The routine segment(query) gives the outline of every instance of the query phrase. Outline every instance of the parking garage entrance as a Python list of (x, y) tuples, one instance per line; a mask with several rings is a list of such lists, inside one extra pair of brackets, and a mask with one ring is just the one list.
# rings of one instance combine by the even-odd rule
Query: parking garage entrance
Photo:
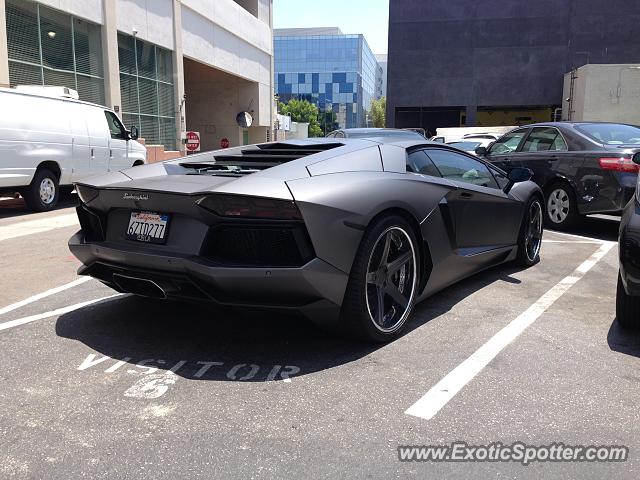
[[(252, 143), (261, 143), (267, 141), (268, 127), (258, 125), (259, 91), (258, 84), (184, 57), (184, 76), (186, 123), (186, 130), (200, 132), (201, 151), (209, 151), (228, 146), (232, 147)], [(237, 119), (240, 112), (249, 112), (253, 117), (253, 125), (247, 128), (239, 126)]]

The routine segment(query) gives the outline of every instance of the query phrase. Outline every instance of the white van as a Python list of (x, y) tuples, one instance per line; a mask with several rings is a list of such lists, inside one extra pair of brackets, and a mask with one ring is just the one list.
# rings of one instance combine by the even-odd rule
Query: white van
[(16, 89), (0, 88), (0, 193), (20, 193), (30, 208), (37, 211), (51, 210), (58, 201), (60, 187), (70, 186), (74, 182), (95, 174), (119, 170), (146, 163), (146, 147), (135, 141), (138, 129), (127, 130), (113, 111), (105, 107), (65, 97), (76, 92), (65, 88), (60, 88), (60, 96), (55, 96), (55, 90), (42, 87), (42, 93), (35, 93), (37, 89), (22, 91)]

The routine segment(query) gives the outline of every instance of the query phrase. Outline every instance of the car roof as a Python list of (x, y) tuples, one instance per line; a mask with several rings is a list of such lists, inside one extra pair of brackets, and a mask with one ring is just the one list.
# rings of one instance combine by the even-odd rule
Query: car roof
[[(381, 128), (375, 127), (377, 128), (342, 128), (335, 131), (339, 131), (349, 133), (374, 133), (382, 131), (389, 131), (406, 132), (410, 132), (407, 130), (392, 128)], [(416, 131), (412, 133), (417, 133)]]
[(73, 98), (61, 96), (45, 95), (47, 94), (36, 92), (22, 91), (12, 88), (0, 87), (0, 93), (6, 93), (11, 94), (38, 98), (42, 99), (66, 102), (70, 103), (81, 104), (101, 108), (101, 109), (113, 111), (110, 107)]
[(560, 121), (558, 122), (543, 122), (524, 125), (516, 127), (516, 129), (524, 128), (539, 127), (574, 127), (584, 125), (595, 125), (599, 124), (606, 125), (621, 125), (638, 126), (636, 125), (620, 122), (613, 122), (591, 121), (581, 121), (577, 122), (571, 121)]

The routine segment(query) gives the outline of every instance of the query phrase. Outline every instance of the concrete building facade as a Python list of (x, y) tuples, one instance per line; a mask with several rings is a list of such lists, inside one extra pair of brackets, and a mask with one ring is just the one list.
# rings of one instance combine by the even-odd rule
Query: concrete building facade
[[(271, 136), (273, 109), (273, 71), (272, 0), (0, 0), (0, 85), (32, 84), (65, 86), (77, 90), (81, 99), (106, 105), (118, 112), (126, 126), (136, 125), (148, 144), (162, 144), (169, 149), (182, 147), (181, 134), (187, 130), (200, 131), (202, 150), (218, 149), (225, 138), (231, 146), (268, 140)], [(254, 120), (249, 128), (240, 127), (235, 120), (239, 112), (249, 112)]]
[(436, 127), (507, 125), (550, 120), (562, 105), (563, 75), (573, 69), (588, 64), (640, 63), (640, 36), (636, 33), (640, 14), (640, 2), (625, 0), (390, 0), (388, 86), (388, 124), (398, 127), (421, 127), (433, 132)]
[(605, 65), (589, 64), (567, 73), (564, 78), (562, 120), (573, 121), (598, 121), (617, 122), (640, 125), (640, 64), (613, 64)]

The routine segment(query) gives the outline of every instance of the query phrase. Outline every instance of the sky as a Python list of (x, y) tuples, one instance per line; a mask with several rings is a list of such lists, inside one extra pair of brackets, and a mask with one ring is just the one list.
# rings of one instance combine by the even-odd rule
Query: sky
[(346, 34), (364, 34), (366, 39), (374, 54), (387, 54), (387, 48), (389, 0), (274, 0), (274, 28), (319, 27), (338, 27)]

